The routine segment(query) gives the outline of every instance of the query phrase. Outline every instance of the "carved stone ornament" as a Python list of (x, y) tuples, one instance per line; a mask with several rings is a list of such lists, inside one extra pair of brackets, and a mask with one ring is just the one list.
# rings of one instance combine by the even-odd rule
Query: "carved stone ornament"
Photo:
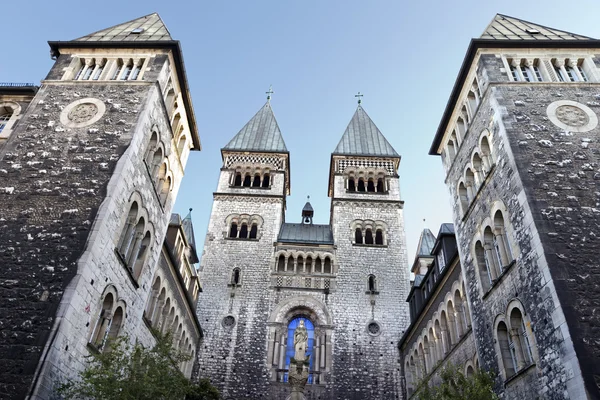
[(70, 120), (76, 123), (84, 123), (88, 121), (94, 117), (98, 112), (98, 108), (95, 104), (89, 103), (86, 103), (78, 105), (69, 112), (68, 117)]
[(233, 316), (229, 315), (225, 317), (224, 316), (222, 323), (224, 327), (228, 328), (232, 328), (235, 324), (235, 319)]
[(86, 127), (100, 120), (106, 111), (106, 106), (101, 100), (93, 98), (83, 98), (75, 101), (66, 106), (60, 114), (60, 120), (61, 124), (69, 128), (79, 128)]
[(556, 110), (556, 115), (559, 120), (564, 123), (571, 126), (580, 127), (585, 125), (589, 122), (589, 118), (585, 112), (580, 108), (574, 106), (568, 105), (559, 106)]
[(369, 322), (367, 329), (369, 334), (370, 334), (374, 336), (379, 335), (379, 334), (381, 331), (380, 325), (376, 322), (371, 322), (370, 324)]
[(598, 124), (598, 118), (594, 111), (584, 104), (575, 101), (567, 100), (560, 100), (550, 104), (546, 110), (548, 117), (553, 124), (566, 131), (575, 132), (587, 132), (595, 128)]

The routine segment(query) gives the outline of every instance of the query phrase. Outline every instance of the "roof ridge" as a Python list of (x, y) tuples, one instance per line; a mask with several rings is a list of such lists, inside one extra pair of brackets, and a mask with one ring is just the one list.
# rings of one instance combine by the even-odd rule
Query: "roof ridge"
[[(543, 25), (515, 17), (500, 13), (496, 13), (494, 17), (486, 27), (480, 37), (485, 39), (508, 40), (596, 40), (591, 37)], [(500, 24), (503, 29), (509, 31), (511, 35), (516, 37), (511, 38), (500, 30), (495, 24)], [(507, 22), (513, 26), (502, 25), (503, 20)], [(528, 26), (524, 29), (518, 26), (518, 23)], [(539, 30), (548, 31), (544, 33)], [(534, 30), (538, 32), (528, 31)]]
[[(104, 40), (103, 38), (110, 35), (107, 33), (120, 28), (124, 32), (126, 28), (129, 29), (128, 35), (136, 28), (130, 26), (137, 23), (141, 24), (152, 17), (156, 17), (157, 19), (150, 27), (159, 22), (161, 26), (155, 31), (157, 31), (163, 27), (166, 34), (161, 36), (167, 36), (169, 40), (173, 40), (171, 34), (163, 20), (158, 12), (154, 12), (149, 14), (120, 23), (107, 27), (74, 39), (73, 41), (109, 41), (114, 40), (114, 37), (109, 40)], [(119, 36), (119, 34), (114, 34), (111, 36)], [(136, 41), (134, 40), (125, 40), (128, 41)], [(104, 37), (100, 35), (104, 33)], [(144, 33), (143, 30), (140, 35)]]

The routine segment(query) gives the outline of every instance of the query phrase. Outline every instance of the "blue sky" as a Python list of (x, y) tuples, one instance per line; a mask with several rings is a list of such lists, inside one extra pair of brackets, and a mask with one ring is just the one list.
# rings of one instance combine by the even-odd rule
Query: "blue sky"
[(427, 153), (470, 39), (479, 36), (497, 12), (555, 28), (600, 38), (600, 27), (596, 21), (600, 5), (597, 0), (581, 0), (571, 7), (563, 1), (471, 1), (332, 1), (151, 1), (53, 2), (35, 0), (2, 4), (3, 60), (0, 64), (0, 82), (40, 82), (52, 65), (46, 40), (69, 40), (153, 12), (160, 14), (174, 38), (181, 41), (203, 149), (191, 155), (174, 211), (184, 214), (192, 206), (198, 244), (203, 242), (221, 161), (219, 149), (227, 143), (264, 103), (269, 85), (273, 85), (272, 105), (291, 156), (291, 194), (287, 204), (287, 222), (298, 222), (307, 195), (311, 196), (316, 223), (329, 223), (330, 200), (327, 196), (328, 173), (330, 157), (356, 108), (355, 93), (363, 92), (363, 107), (402, 157), (399, 171), (405, 214), (409, 259), (411, 264), (423, 222), (436, 234), (441, 222), (451, 222), (450, 198), (444, 183), (444, 172), (439, 158)]

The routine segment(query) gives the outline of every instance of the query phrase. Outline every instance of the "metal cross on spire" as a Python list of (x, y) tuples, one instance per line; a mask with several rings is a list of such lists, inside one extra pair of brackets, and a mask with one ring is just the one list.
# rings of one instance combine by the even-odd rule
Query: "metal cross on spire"
[(363, 99), (361, 99), (364, 95), (359, 92), (357, 92), (359, 93), (354, 96), (357, 98), (358, 98), (358, 104), (361, 104), (362, 100)]
[(272, 89), (272, 85), (270, 85), (269, 91), (265, 92), (267, 95), (267, 100), (269, 101), (271, 99), (271, 95), (274, 93)]

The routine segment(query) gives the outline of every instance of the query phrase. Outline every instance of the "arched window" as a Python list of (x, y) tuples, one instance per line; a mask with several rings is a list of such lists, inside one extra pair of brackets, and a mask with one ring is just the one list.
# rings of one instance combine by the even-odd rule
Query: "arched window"
[(111, 80), (117, 80), (119, 77), (121, 73), (121, 71), (123, 67), (123, 61), (120, 57), (116, 62), (114, 71), (111, 77)]
[(280, 272), (285, 272), (286, 265), (286, 261), (284, 255), (280, 255), (278, 258), (277, 271)]
[(308, 256), (306, 259), (306, 272), (309, 273), (314, 273), (313, 264), (313, 260), (311, 256)]
[(248, 226), (245, 222), (241, 224), (241, 225), (239, 233), (239, 238), (244, 239), (246, 239), (248, 236)]
[(427, 373), (427, 365), (424, 352), (423, 345), (422, 343), (419, 343), (418, 352), (419, 359), (421, 367), (421, 372), (424, 377)]
[(457, 130), (456, 128), (457, 133), (457, 137), (462, 141), (464, 139), (466, 131), (468, 127), (468, 126), (464, 119), (462, 115), (457, 119), (457, 126), (456, 124)]
[(363, 178), (359, 178), (358, 181), (358, 189), (356, 189), (360, 192), (365, 192), (365, 183)]
[(496, 279), (501, 273), (501, 261), (499, 253), (495, 250), (494, 235), (492, 230), (489, 226), (484, 229), (484, 244), (483, 242), (484, 250), (485, 262), (490, 274), (492, 281)]
[(528, 332), (521, 312), (518, 308), (514, 308), (511, 312), (510, 317), (510, 324), (511, 328), (510, 333), (514, 346), (519, 369), (529, 366), (533, 361), (533, 354)]
[(470, 364), (466, 369), (466, 374), (465, 374), (467, 378), (471, 378), (474, 374), (474, 370), (472, 366)]
[(143, 65), (144, 59), (139, 59), (133, 67), (131, 74), (131, 80), (135, 80), (138, 78), (139, 74), (141, 71), (141, 66)]
[(367, 290), (372, 293), (376, 292), (377, 290), (377, 285), (376, 278), (374, 275), (370, 275), (368, 276), (367, 285)]
[(314, 273), (321, 273), (323, 272), (322, 267), (322, 262), (320, 257), (317, 257), (315, 263), (315, 268)]
[(441, 360), (444, 356), (446, 351), (446, 344), (444, 340), (444, 336), (442, 328), (439, 320), (437, 319), (436, 319), (434, 324), (438, 346), (438, 356)]
[(237, 187), (241, 187), (242, 185), (242, 177), (240, 172), (237, 172), (234, 179), (234, 186)]
[(328, 257), (325, 258), (323, 269), (324, 267), (323, 273), (327, 274), (331, 274), (332, 273), (331, 262), (330, 258)]
[(494, 236), (493, 241), (495, 252), (497, 253), (499, 262), (501, 267), (500, 270), (502, 271), (513, 261), (513, 257), (510, 244), (506, 232), (506, 227), (502, 212), (498, 210), (494, 216)]
[(371, 245), (374, 243), (373, 238), (373, 234), (371, 229), (369, 228), (367, 228), (365, 232), (365, 244)]
[(136, 226), (139, 209), (137, 202), (134, 201), (131, 206), (127, 217), (125, 225), (122, 231), (121, 238), (119, 242), (118, 250), (123, 260), (127, 260), (131, 250), (134, 240), (136, 232)]
[(11, 118), (13, 114), (13, 111), (7, 107), (4, 107), (4, 109), (0, 109), (0, 134), (4, 130)]
[(469, 202), (468, 193), (464, 183), (460, 182), (458, 189), (458, 193), (460, 201), (461, 209), (462, 214), (465, 214), (468, 209), (469, 205)]
[(287, 260), (287, 271), (290, 272), (296, 272), (294, 268), (294, 260), (293, 256), (290, 255)]
[(266, 173), (263, 177), (262, 186), (264, 188), (268, 188), (270, 185), (270, 174)]
[(382, 245), (384, 244), (383, 237), (383, 233), (382, 229), (378, 229), (376, 230), (375, 243), (377, 245)]
[(477, 107), (478, 103), (478, 99), (473, 91), (470, 91), (467, 97), (467, 101), (469, 106), (469, 112), (471, 116), (471, 120), (475, 114)]
[[(296, 350), (294, 344), (294, 333), (302, 320), (305, 327), (308, 338), (307, 348), (305, 350), (306, 357), (308, 357), (309, 363), (309, 371), (313, 370), (313, 357), (315, 342), (315, 338), (314, 325), (311, 320), (303, 316), (298, 316), (290, 321), (287, 328), (287, 336), (285, 356), (285, 369), (289, 370), (291, 358), (295, 356)], [(308, 384), (313, 383), (313, 377), (310, 373), (308, 380)], [(288, 373), (286, 372), (284, 376), (284, 382), (288, 382)]]
[(87, 68), (83, 74), (84, 75), (80, 78), (83, 80), (90, 80), (91, 77), (96, 65), (94, 59), (91, 59), (87, 64)]
[(498, 323), (497, 330), (497, 339), (500, 350), (500, 354), (502, 358), (502, 363), (504, 368), (505, 374), (505, 378), (507, 379), (514, 375), (518, 369), (517, 364), (514, 344), (510, 337), (508, 329), (505, 323), (502, 321)]
[(229, 235), (230, 238), (237, 238), (238, 232), (238, 226), (236, 222), (232, 222), (231, 225)]
[(433, 328), (430, 328), (429, 331), (430, 342), (429, 343), (429, 351), (431, 363), (432, 367), (435, 366), (438, 360), (438, 354), (436, 344), (436, 339), (434, 333)]
[(373, 178), (369, 178), (367, 184), (367, 192), (375, 192), (375, 186)]
[(431, 355), (429, 351), (429, 340), (427, 335), (425, 335), (423, 341), (422, 345), (424, 355), (425, 367), (426, 373), (430, 372), (431, 368), (432, 364), (433, 365), (432, 361), (430, 357)]
[(124, 316), (124, 312), (123, 308), (119, 306), (114, 312), (107, 338), (103, 348), (109, 348), (111, 343), (117, 338), (120, 331)]
[(178, 142), (178, 152), (180, 156), (182, 155), (184, 150), (186, 146), (187, 141), (187, 137), (185, 135), (181, 134), (183, 130), (183, 127), (181, 127), (180, 134), (181, 135)]
[(133, 276), (137, 280), (140, 276), (142, 272), (149, 250), (151, 242), (151, 234), (147, 230), (144, 236), (140, 243), (139, 248), (137, 251), (137, 255), (135, 259), (135, 263), (132, 269)]
[(253, 179), (252, 183), (252, 187), (260, 187), (261, 185), (261, 179), (259, 174), (256, 174)]
[(446, 354), (450, 351), (451, 347), (451, 341), (449, 335), (449, 328), (448, 321), (446, 315), (446, 313), (443, 309), (440, 316), (441, 332), (444, 351), (444, 354)]
[(120, 77), (120, 80), (128, 80), (130, 76), (133, 66), (133, 62), (130, 58), (125, 65), (123, 69), (123, 71)]
[(102, 350), (104, 346), (107, 334), (110, 328), (111, 323), (112, 319), (112, 312), (115, 301), (113, 294), (109, 292), (105, 296), (102, 303), (102, 307), (95, 325), (93, 329), (91, 338), (90, 339), (90, 343), (95, 346), (98, 350)]
[(349, 177), (348, 180), (348, 191), (352, 192), (356, 191), (355, 179), (353, 177)]
[(255, 223), (253, 223), (251, 228), (249, 238), (252, 239), (256, 239), (257, 237), (257, 224)]
[(297, 272), (305, 272), (304, 260), (302, 255), (299, 255), (297, 258)]
[(163, 180), (162, 185), (160, 196), (160, 198), (162, 205), (165, 205), (168, 198), (168, 195), (170, 191), (172, 181), (170, 175)]
[(475, 178), (471, 168), (467, 168), (465, 175), (465, 181), (467, 192), (468, 200), (469, 202), (473, 201), (477, 193), (477, 188), (475, 185)]
[(156, 307), (161, 286), (161, 279), (158, 275), (154, 281), (149, 298), (148, 299), (148, 304), (146, 309), (144, 313), (144, 317), (152, 324), (154, 311)]
[(456, 155), (456, 150), (455, 141), (453, 140), (449, 140), (446, 149), (448, 160), (448, 165), (449, 167), (452, 163)]
[(362, 231), (360, 228), (356, 228), (355, 233), (355, 243), (358, 244), (363, 244), (363, 238)]
[(240, 285), (241, 272), (240, 268), (234, 268), (231, 278), (231, 284), (236, 286), (239, 285)]
[(250, 174), (246, 174), (244, 178), (243, 186), (246, 187), (250, 187), (251, 185), (251, 178)]
[(481, 156), (483, 165), (482, 167), (486, 175), (490, 170), (493, 164), (493, 159), (491, 153), (489, 142), (487, 136), (483, 136), (481, 140), (481, 146), (480, 144), (481, 152)]
[(386, 192), (385, 191), (384, 186), (384, 179), (382, 178), (378, 178), (377, 182), (377, 186), (376, 191), (380, 193)]
[(473, 165), (475, 180), (475, 184), (480, 187), (482, 183), (485, 178), (485, 176), (482, 165), (482, 160), (478, 153), (475, 153), (473, 157)]
[(447, 315), (449, 327), (449, 331), (452, 344), (456, 344), (460, 338), (460, 332), (458, 326), (458, 322), (456, 316), (456, 314), (453, 303), (449, 300), (447, 303), (447, 310), (448, 314)]

